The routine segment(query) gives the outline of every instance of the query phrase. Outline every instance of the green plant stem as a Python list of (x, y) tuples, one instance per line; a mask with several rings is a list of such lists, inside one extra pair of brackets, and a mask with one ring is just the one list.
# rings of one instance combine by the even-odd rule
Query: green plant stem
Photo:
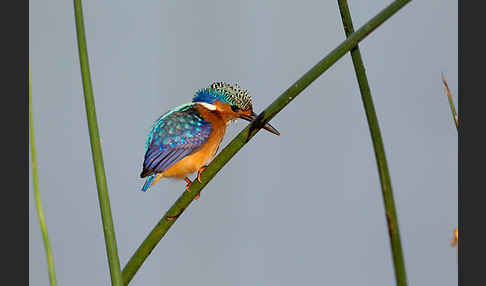
[(310, 84), (370, 33), (404, 6), (408, 1), (399, 0), (392, 3), (369, 21), (361, 28), (349, 37), (324, 58), (313, 67), (292, 85), (272, 103), (251, 123), (245, 128), (230, 142), (201, 174), (202, 184), (195, 180), (189, 189), (191, 192), (184, 192), (159, 221), (139, 247), (127, 263), (123, 270), (123, 277), (125, 285), (129, 283), (142, 264), (158, 243), (177, 219), (182, 212), (186, 209), (196, 196), (228, 161), (255, 135), (264, 124), (268, 122)]
[(458, 117), (456, 111), (455, 106), (453, 102), (452, 96), (447, 83), (443, 74), (441, 74), (442, 79), (444, 86), (446, 90), (446, 94), (448, 98), (449, 103), (452, 115), (457, 131), (459, 131), (458, 128), (459, 128)]
[[(374, 149), (380, 180), (390, 241), (396, 280), (397, 285), (403, 286), (407, 285), (407, 280), (397, 217), (392, 189), (391, 180), (389, 172), (382, 138), (369, 86), (364, 66), (358, 44), (350, 52), (354, 66), (368, 123)], [(350, 36), (354, 31), (352, 20), (348, 5), (346, 0), (338, 0), (338, 4), (346, 36)]]
[(37, 163), (35, 143), (34, 130), (33, 114), (32, 107), (31, 86), (30, 69), (29, 65), (29, 120), (31, 148), (32, 173), (33, 179), (33, 185), (36, 208), (40, 226), (42, 234), (47, 258), (48, 270), (50, 285), (53, 286), (57, 285), (54, 263), (53, 253), (51, 248), (46, 224), (41, 200), (40, 195), (38, 178), (37, 167)]
[(123, 285), (115, 234), (107, 186), (101, 147), (101, 142), (98, 129), (94, 99), (89, 67), (87, 47), (84, 25), (81, 0), (74, 0), (75, 18), (80, 62), (85, 103), (93, 162), (95, 171), (99, 202), (103, 226), (106, 247), (111, 277), (112, 285)]

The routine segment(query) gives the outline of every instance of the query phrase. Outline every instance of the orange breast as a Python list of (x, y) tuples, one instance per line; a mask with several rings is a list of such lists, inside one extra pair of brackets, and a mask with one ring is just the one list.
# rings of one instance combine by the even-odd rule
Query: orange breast
[(162, 173), (160, 177), (172, 177), (181, 179), (198, 170), (204, 165), (208, 164), (215, 154), (225, 134), (226, 125), (222, 118), (217, 115), (219, 114), (209, 111), (201, 106), (198, 110), (204, 119), (211, 122), (212, 129), (209, 137), (206, 143), (199, 149), (195, 152), (185, 157)]

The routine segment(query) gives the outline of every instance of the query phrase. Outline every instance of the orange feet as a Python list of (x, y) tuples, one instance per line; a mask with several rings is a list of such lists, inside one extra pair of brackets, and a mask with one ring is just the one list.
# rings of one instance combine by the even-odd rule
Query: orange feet
[(186, 181), (187, 185), (185, 186), (185, 190), (188, 192), (190, 192), (189, 187), (191, 186), (192, 182), (188, 177), (185, 177), (184, 180)]
[(203, 166), (198, 170), (197, 179), (200, 183), (202, 183), (201, 180), (200, 176), (203, 171), (207, 168), (207, 166)]
[[(189, 189), (192, 183), (192, 182), (189, 178), (185, 177), (184, 179), (187, 183), (186, 187), (185, 185), (185, 189), (188, 193), (189, 192), (191, 191)], [(195, 198), (197, 200), (199, 199), (200, 195), (201, 194), (197, 194)]]

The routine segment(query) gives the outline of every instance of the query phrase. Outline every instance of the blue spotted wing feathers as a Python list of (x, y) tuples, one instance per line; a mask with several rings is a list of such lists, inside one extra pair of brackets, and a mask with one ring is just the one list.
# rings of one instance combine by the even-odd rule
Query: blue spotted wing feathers
[(211, 126), (209, 122), (203, 119), (195, 107), (193, 102), (176, 108), (164, 115), (155, 123), (147, 137), (145, 158), (141, 175), (142, 178), (153, 174), (163, 172), (175, 164), (184, 157), (198, 150), (208, 139), (211, 131)]

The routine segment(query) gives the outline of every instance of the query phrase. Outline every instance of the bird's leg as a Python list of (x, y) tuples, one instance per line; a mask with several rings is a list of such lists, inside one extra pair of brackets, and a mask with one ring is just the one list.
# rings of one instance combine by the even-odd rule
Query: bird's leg
[(192, 181), (187, 177), (185, 177), (184, 180), (186, 181), (187, 185), (185, 186), (185, 190), (188, 192), (190, 192), (189, 188), (192, 183)]
[(200, 175), (201, 177), (201, 173), (207, 168), (207, 164), (206, 166), (203, 166), (198, 170), (197, 179), (200, 183), (202, 183), (201, 180)]
[[(187, 183), (186, 187), (185, 188), (186, 191), (189, 192), (190, 192), (189, 187), (191, 186), (192, 182), (188, 177), (185, 177), (184, 179)], [(201, 194), (197, 194), (195, 198), (197, 200), (199, 199), (200, 195)]]
[[(202, 183), (201, 181), (201, 177), (200, 177), (202, 172), (208, 167), (206, 166), (202, 166), (198, 171), (197, 176), (197, 180), (201, 183)], [(197, 201), (200, 197), (200, 194), (197, 194), (195, 198)]]

